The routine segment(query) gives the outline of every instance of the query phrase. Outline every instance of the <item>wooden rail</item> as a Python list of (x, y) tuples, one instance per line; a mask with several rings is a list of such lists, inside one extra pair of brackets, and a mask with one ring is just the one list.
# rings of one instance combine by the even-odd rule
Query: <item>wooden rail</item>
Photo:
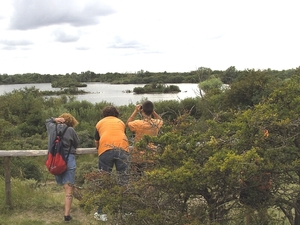
[[(15, 157), (18, 156), (40, 156), (47, 155), (48, 150), (0, 150), (0, 157), (11, 156)], [(97, 153), (97, 152), (96, 148), (80, 148), (76, 149), (76, 155), (86, 154), (90, 154)]]
[[(5, 196), (6, 194), (5, 201), (6, 205), (10, 208), (12, 208), (11, 193), (11, 177), (10, 162), (10, 158), (12, 157), (25, 156), (46, 156), (48, 152), (48, 150), (0, 150), (0, 157), (4, 157), (4, 167), (5, 187)], [(89, 154), (96, 154), (97, 152), (96, 148), (79, 148), (77, 149), (76, 150), (76, 155)]]

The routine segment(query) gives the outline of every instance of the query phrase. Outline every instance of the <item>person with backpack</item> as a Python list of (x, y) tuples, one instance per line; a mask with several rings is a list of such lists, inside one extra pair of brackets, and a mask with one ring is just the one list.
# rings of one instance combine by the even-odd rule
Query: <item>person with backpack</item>
[[(95, 144), (98, 151), (98, 166), (100, 173), (106, 173), (110, 174), (114, 166), (118, 174), (118, 183), (121, 187), (128, 183), (128, 174), (127, 174), (129, 154), (129, 143), (125, 131), (126, 127), (124, 122), (118, 118), (119, 116), (119, 112), (116, 107), (112, 106), (108, 106), (103, 109), (102, 114), (102, 119), (98, 121), (95, 127)], [(102, 221), (107, 221), (107, 214), (102, 211), (101, 201), (97, 211), (94, 215), (94, 219)]]
[(60, 174), (55, 175), (55, 180), (58, 185), (63, 185), (65, 192), (64, 220), (66, 223), (72, 220), (70, 214), (73, 197), (73, 192), (75, 180), (76, 163), (75, 159), (75, 155), (74, 155), (79, 144), (79, 139), (76, 132), (74, 128), (78, 123), (74, 116), (69, 113), (62, 113), (59, 117), (46, 119), (46, 125), (48, 136), (48, 152), (50, 152), (54, 142), (58, 135), (62, 135), (61, 139), (62, 143), (62, 147), (67, 164), (66, 170)]
[[(154, 104), (148, 100), (141, 104), (136, 105), (135, 109), (132, 114), (128, 119), (126, 123), (128, 127), (135, 135), (134, 142), (136, 143), (140, 141), (144, 135), (157, 136), (159, 131), (163, 124), (163, 121), (160, 115), (158, 115), (154, 109)], [(157, 147), (150, 142), (147, 147), (144, 151), (138, 151), (136, 146), (131, 154), (131, 167), (134, 173), (138, 175), (142, 175), (145, 169), (153, 163), (150, 161), (145, 161), (145, 154), (147, 150), (149, 152), (146, 154), (155, 154)], [(141, 113), (142, 119), (134, 119), (138, 113)]]

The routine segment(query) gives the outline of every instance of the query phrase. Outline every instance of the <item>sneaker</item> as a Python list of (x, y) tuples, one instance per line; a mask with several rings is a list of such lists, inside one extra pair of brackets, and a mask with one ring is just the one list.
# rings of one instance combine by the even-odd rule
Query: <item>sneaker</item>
[(99, 214), (97, 211), (94, 215), (94, 217), (96, 220), (103, 221), (107, 221), (107, 214)]
[(64, 216), (64, 220), (65, 222), (69, 222), (73, 219), (72, 218), (69, 214), (68, 216)]
[(132, 216), (134, 214), (130, 212), (128, 213), (129, 212), (125, 213), (122, 214), (123, 218), (127, 218)]

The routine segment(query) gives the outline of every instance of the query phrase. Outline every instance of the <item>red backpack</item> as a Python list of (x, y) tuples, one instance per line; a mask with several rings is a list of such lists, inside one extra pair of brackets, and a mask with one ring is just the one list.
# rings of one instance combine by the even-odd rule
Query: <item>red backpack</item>
[(56, 126), (56, 137), (51, 146), (51, 147), (48, 151), (47, 159), (46, 160), (45, 164), (49, 172), (54, 175), (58, 175), (63, 173), (67, 168), (67, 162), (69, 155), (71, 147), (71, 145), (67, 155), (66, 157), (63, 148), (63, 144), (62, 140), (63, 136), (68, 128), (67, 126), (63, 131), (62, 133), (61, 130), (58, 134), (57, 129), (57, 123)]

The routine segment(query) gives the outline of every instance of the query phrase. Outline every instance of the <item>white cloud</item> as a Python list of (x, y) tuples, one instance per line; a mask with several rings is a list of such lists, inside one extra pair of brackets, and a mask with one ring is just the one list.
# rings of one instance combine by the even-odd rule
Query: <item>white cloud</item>
[(69, 30), (65, 29), (59, 28), (55, 30), (54, 29), (53, 34), (55, 38), (55, 41), (60, 42), (75, 42), (79, 40), (80, 36), (80, 34), (75, 29), (75, 31), (71, 29), (72, 30)]
[(34, 29), (45, 26), (64, 24), (70, 24), (74, 26), (81, 26), (94, 25), (99, 23), (98, 18), (100, 16), (105, 16), (114, 12), (111, 9), (103, 4), (100, 4), (100, 1), (92, 1), (66, 0), (62, 1), (58, 0), (53, 0), (49, 1), (43, 0), (38, 1), (34, 0), (14, 0), (13, 5), (15, 10), (11, 17), (10, 28), (20, 30)]
[(149, 1), (131, 0), (84, 0), (50, 0), (7, 0), (0, 2), (0, 57), (1, 63), (0, 74), (6, 73), (11, 74), (19, 73), (36, 72), (44, 74), (62, 74), (74, 72), (78, 73), (89, 70), (97, 73), (116, 72), (134, 72), (142, 69), (154, 72), (171, 71), (178, 72), (188, 72), (202, 66), (217, 69), (225, 70), (232, 65), (241, 70), (249, 68), (260, 69), (290, 69), (300, 66), (297, 55), (300, 49), (298, 26), (299, 17), (297, 0), (280, 1), (276, 0), (267, 0), (263, 1), (215, 0), (208, 1), (200, 0), (166, 0), (162, 1), (156, 0)]

